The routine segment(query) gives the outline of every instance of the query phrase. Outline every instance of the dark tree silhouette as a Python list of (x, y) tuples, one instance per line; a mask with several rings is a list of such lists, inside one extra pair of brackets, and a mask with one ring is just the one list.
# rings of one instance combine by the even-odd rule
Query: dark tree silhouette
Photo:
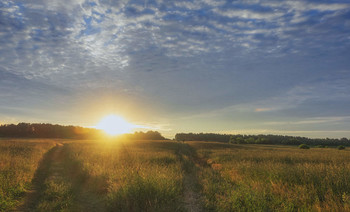
[(101, 132), (96, 129), (79, 127), (77, 126), (66, 126), (41, 123), (29, 124), (31, 123), (20, 123), (16, 125), (12, 124), (2, 125), (0, 127), (0, 137), (14, 137), (37, 138), (77, 138), (81, 139), (85, 138), (89, 138)]
[(237, 134), (233, 135), (227, 134), (203, 133), (179, 133), (174, 136), (177, 141), (209, 141), (228, 142), (234, 144), (273, 144), (292, 145), (296, 145), (305, 144), (315, 146), (313, 145), (336, 146), (340, 145), (349, 146), (350, 142), (348, 138), (335, 139), (326, 138), (320, 139), (313, 139), (305, 137), (290, 136), (276, 135), (245, 135)]
[[(16, 125), (10, 124), (0, 125), (0, 137), (5, 137), (28, 138), (63, 138), (80, 139), (95, 138), (96, 136), (105, 135), (102, 131), (92, 128), (85, 128), (77, 126), (66, 126), (41, 123), (29, 124), (31, 123), (20, 123)], [(125, 134), (124, 137), (129, 139), (138, 140), (166, 140), (159, 132), (155, 131), (149, 131), (147, 132), (136, 132), (133, 134)]]
[(143, 132), (139, 131), (141, 132), (136, 132), (133, 134), (126, 134), (125, 136), (130, 139), (135, 140), (167, 140), (157, 131), (151, 131)]

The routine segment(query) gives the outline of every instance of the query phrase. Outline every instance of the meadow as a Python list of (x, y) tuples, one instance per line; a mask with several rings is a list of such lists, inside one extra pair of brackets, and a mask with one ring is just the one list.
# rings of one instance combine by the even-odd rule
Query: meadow
[(10, 140), (0, 140), (0, 211), (4, 211), (15, 206), (18, 202), (18, 201), (31, 186), (31, 182), (38, 167), (40, 160), (47, 151), (54, 146), (55, 142), (52, 140), (47, 140), (43, 139), (39, 140), (29, 140), (12, 139)]
[(208, 167), (203, 167), (201, 174), (203, 188), (202, 192), (205, 198), (205, 206), (207, 210), (220, 211), (350, 211), (350, 151), (340, 151), (335, 148), (324, 148), (300, 149), (295, 146), (251, 145), (234, 145), (206, 142), (193, 142), (189, 144), (197, 150), (198, 154), (207, 160)]
[[(88, 176), (88, 182), (84, 189), (91, 192), (82, 192), (85, 193), (94, 193), (95, 197), (90, 195), (90, 205), (86, 205), (85, 208), (96, 208), (96, 210), (106, 211), (172, 211), (170, 210), (183, 211), (182, 198), (183, 191), (182, 184), (183, 176), (181, 162), (175, 152), (178, 148), (178, 143), (166, 141), (123, 141), (125, 140), (114, 143), (108, 141), (101, 143), (92, 142), (87, 144), (73, 143), (68, 144), (69, 152), (69, 157), (77, 162), (86, 176)], [(99, 196), (99, 201), (95, 202), (96, 205), (91, 205), (91, 201), (97, 200), (96, 196)]]
[(2, 211), (13, 209), (19, 211), (27, 209), (34, 211), (350, 211), (350, 153), (347, 149), (325, 148), (300, 149), (296, 146), (261, 145), (247, 144), (243, 145), (201, 141), (181, 142), (166, 140), (162, 141), (112, 140), (17, 140), (0, 140), (1, 174), (0, 198)]

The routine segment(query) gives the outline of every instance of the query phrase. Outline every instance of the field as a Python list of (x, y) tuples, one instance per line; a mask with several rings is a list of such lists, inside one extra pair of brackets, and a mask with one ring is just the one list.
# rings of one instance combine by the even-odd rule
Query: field
[(244, 145), (194, 141), (185, 143), (173, 141), (83, 140), (20, 140), (0, 140), (0, 210), (33, 211), (299, 211), (350, 211), (350, 153), (347, 149), (323, 148), (299, 149), (295, 146)]
[(350, 152), (346, 151), (340, 151), (334, 148), (313, 148), (308, 150), (298, 149), (297, 147), (279, 146), (245, 145), (231, 145), (212, 143), (195, 142), (190, 145), (196, 149), (200, 156), (207, 159), (207, 163), (211, 166), (202, 169), (201, 176), (206, 208), (216, 211), (234, 211), (238, 210), (249, 211), (294, 211), (298, 210), (305, 211), (350, 211)]
[(26, 190), (30, 190), (31, 182), (34, 177), (35, 172), (38, 167), (40, 160), (47, 151), (54, 146), (55, 142), (52, 140), (0, 140), (0, 210), (5, 210), (11, 208), (17, 204), (19, 199), (21, 198)]

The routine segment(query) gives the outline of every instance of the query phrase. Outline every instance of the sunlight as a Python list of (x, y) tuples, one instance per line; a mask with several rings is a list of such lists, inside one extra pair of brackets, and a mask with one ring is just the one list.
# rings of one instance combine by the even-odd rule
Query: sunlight
[(129, 133), (133, 130), (131, 129), (137, 128), (137, 126), (127, 122), (122, 117), (114, 115), (108, 115), (101, 120), (96, 127), (98, 129), (100, 129), (106, 132), (107, 134), (112, 135), (117, 135), (127, 133)]

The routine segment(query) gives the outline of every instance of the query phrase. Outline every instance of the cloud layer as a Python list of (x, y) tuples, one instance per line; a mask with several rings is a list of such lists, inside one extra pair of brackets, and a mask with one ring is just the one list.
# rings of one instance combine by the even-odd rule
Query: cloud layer
[[(79, 102), (92, 102), (87, 98), (100, 98), (102, 90), (108, 92), (116, 102), (125, 101), (135, 109), (142, 102), (143, 117), (156, 117), (153, 121), (163, 122), (171, 126), (174, 130), (179, 129), (177, 118), (223, 116), (233, 114), (230, 121), (217, 118), (223, 125), (234, 127), (237, 122), (247, 123), (246, 128), (265, 127), (264, 123), (279, 120), (284, 123), (297, 117), (310, 119), (320, 117), (337, 117), (349, 114), (350, 73), (348, 56), (350, 52), (350, 4), (346, 1), (249, 1), (197, 0), (188, 1), (136, 0), (113, 1), (107, 0), (40, 0), (20, 1), (5, 0), (0, 3), (0, 53), (1, 95), (0, 108), (7, 108), (16, 103), (27, 105), (26, 116), (36, 116), (31, 109), (38, 108), (34, 103), (48, 98), (52, 104), (43, 103), (39, 106), (44, 111), (57, 110), (56, 103), (62, 102), (63, 113), (69, 114), (73, 104), (78, 108)], [(3, 117), (11, 116), (7, 109), (0, 109)], [(198, 120), (194, 118), (191, 122), (193, 126)], [(209, 126), (201, 126), (207, 130), (211, 131)]]

